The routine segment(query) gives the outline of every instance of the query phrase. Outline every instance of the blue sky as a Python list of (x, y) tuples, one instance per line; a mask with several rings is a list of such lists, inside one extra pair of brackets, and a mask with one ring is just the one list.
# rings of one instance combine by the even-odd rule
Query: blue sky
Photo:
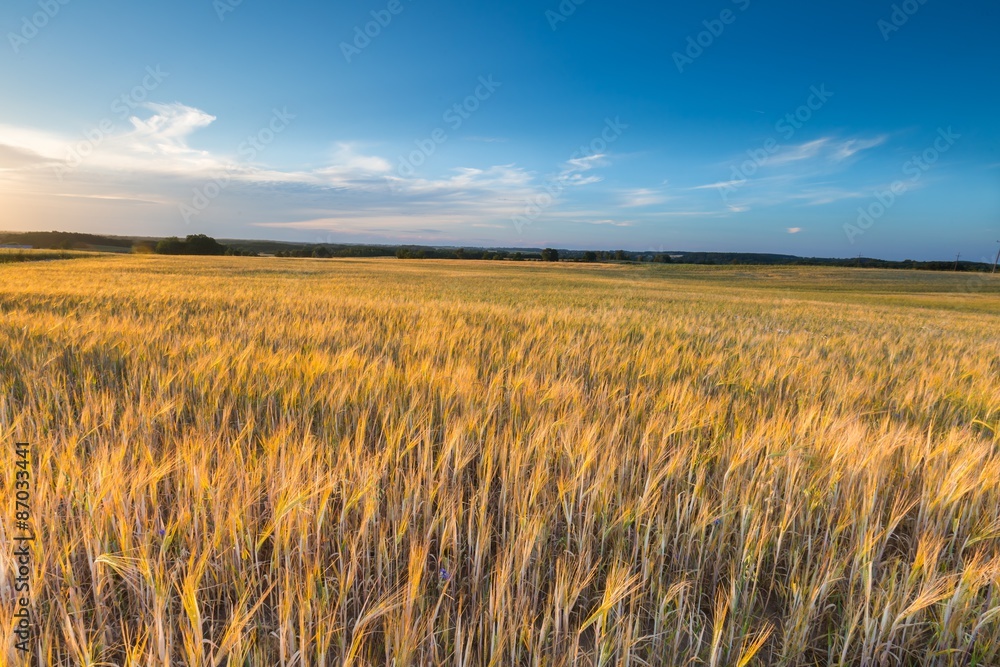
[(713, 250), (897, 258), (992, 258), (1000, 232), (1000, 134), (998, 81), (1000, 5), (969, 0), (797, 2), (722, 0), (673, 6), (649, 2), (433, 2), (429, 0), (378, 0), (334, 4), (253, 0), (150, 0), (142, 3), (8, 0), (0, 9), (0, 212), (1, 229), (52, 229), (150, 235), (205, 233), (224, 238), (269, 238), (315, 242), (367, 242), (653, 250)]

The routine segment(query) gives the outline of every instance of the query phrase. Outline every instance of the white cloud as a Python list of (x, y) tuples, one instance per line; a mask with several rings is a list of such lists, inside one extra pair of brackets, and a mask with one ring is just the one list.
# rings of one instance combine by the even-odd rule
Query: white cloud
[(848, 190), (830, 185), (826, 182), (818, 183), (804, 183), (793, 190), (775, 195), (776, 202), (780, 203), (789, 202), (802, 202), (806, 205), (824, 205), (848, 199), (856, 199), (870, 196), (870, 192), (862, 189)]
[(70, 142), (54, 134), (34, 129), (0, 124), (0, 145), (14, 149), (44, 159), (60, 159), (66, 146)]
[(359, 154), (353, 145), (346, 143), (338, 143), (332, 157), (333, 164), (326, 171), (336, 168), (348, 171), (383, 174), (392, 171), (392, 164), (384, 158)]
[(835, 161), (843, 161), (862, 151), (876, 147), (884, 143), (886, 139), (885, 135), (868, 139), (853, 139), (840, 143), (834, 150), (832, 157)]
[(819, 155), (831, 142), (831, 138), (822, 138), (808, 142), (785, 147), (766, 160), (765, 164), (771, 166), (778, 166), (813, 158)]
[(622, 207), (644, 207), (659, 204), (665, 202), (668, 198), (658, 190), (642, 188), (626, 191), (622, 197)]
[(617, 227), (631, 227), (636, 224), (632, 221), (618, 221), (610, 219), (601, 220), (583, 221), (588, 224), (595, 225), (605, 225)]
[(131, 117), (127, 129), (115, 129), (110, 133), (100, 124), (87, 132), (90, 138), (81, 135), (69, 137), (33, 129), (0, 126), (0, 144), (31, 155), (36, 158), (31, 170), (43, 167), (51, 173), (75, 171), (133, 174), (133, 173), (188, 175), (196, 171), (224, 168), (224, 162), (205, 151), (195, 150), (188, 145), (188, 139), (192, 133), (211, 124), (216, 118), (200, 110), (181, 104), (149, 104), (144, 107), (152, 113), (147, 118)]
[(382, 157), (360, 154), (354, 145), (347, 143), (338, 143), (333, 151), (330, 164), (310, 172), (290, 172), (283, 177), (292, 181), (333, 187), (364, 188), (383, 188), (393, 169), (392, 164)]
[[(850, 158), (885, 143), (887, 136), (840, 138), (827, 136), (796, 144), (777, 147), (774, 153), (753, 160), (755, 168), (746, 167), (747, 153), (733, 157), (727, 166), (733, 171), (731, 180), (692, 186), (688, 190), (717, 190), (722, 196), (722, 202), (731, 213), (740, 213), (754, 208), (775, 206), (792, 202), (813, 206), (825, 205), (848, 199), (855, 199), (870, 196), (871, 192), (857, 188), (856, 180), (844, 176), (845, 167), (850, 166)], [(837, 187), (847, 181), (853, 187)]]
[(791, 227), (787, 229), (787, 233), (792, 234), (797, 234), (801, 232), (803, 228), (797, 227)]
[(598, 167), (606, 166), (608, 162), (606, 154), (595, 154), (589, 156), (571, 159), (564, 163), (563, 168), (556, 179), (564, 186), (582, 186), (597, 183), (604, 179), (596, 175), (584, 176), (583, 174)]
[(775, 167), (800, 162), (805, 160), (818, 159), (841, 162), (863, 151), (879, 146), (886, 141), (885, 135), (871, 138), (855, 138), (844, 140), (838, 140), (832, 137), (823, 137), (803, 143), (780, 147), (775, 153), (763, 160), (761, 166)]
[(746, 182), (742, 180), (733, 180), (729, 181), (723, 181), (702, 185), (692, 187), (687, 189), (694, 190), (698, 190), (721, 189), (731, 187), (738, 187)]
[(46, 196), (51, 196), (81, 199), (88, 199), (147, 204), (162, 204), (169, 203), (162, 200), (154, 198), (142, 198), (133, 196), (119, 195), (106, 195), (90, 194), (68, 193), (54, 193)]
[(138, 152), (145, 152), (169, 154), (185, 154), (193, 151), (187, 144), (188, 137), (195, 131), (208, 126), (215, 121), (216, 117), (198, 109), (178, 103), (168, 104), (146, 103), (145, 107), (155, 113), (150, 118), (144, 119), (134, 116), (129, 119), (135, 130), (126, 136), (126, 141), (130, 142), (131, 147)]

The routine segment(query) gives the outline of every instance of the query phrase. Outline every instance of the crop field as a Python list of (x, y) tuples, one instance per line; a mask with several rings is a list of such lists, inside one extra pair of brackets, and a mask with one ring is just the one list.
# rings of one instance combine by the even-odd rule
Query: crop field
[(33, 665), (390, 665), (507, 666), (1000, 665), (1000, 276), (814, 268), (556, 264), (505, 262), (90, 256), (73, 260), (0, 264), (0, 427), (5, 457), (0, 472), (0, 664), (22, 664), (15, 651), (14, 442), (31, 445), (30, 566)]

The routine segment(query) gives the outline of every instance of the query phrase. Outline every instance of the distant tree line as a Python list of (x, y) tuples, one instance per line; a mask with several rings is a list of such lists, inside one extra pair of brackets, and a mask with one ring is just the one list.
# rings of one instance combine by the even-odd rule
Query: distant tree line
[(0, 244), (10, 244), (29, 245), (36, 249), (52, 249), (59, 250), (82, 249), (90, 249), (94, 246), (100, 246), (110, 248), (119, 248), (124, 252), (132, 245), (132, 241), (126, 238), (110, 237), (83, 233), (51, 231), (53, 232), (22, 232), (0, 233)]
[(662, 263), (672, 262), (670, 255), (659, 253), (648, 254), (627, 252), (622, 250), (612, 251), (571, 251), (546, 248), (538, 252), (480, 249), (450, 249), (430, 248), (422, 246), (401, 246), (395, 250), (395, 256), (400, 259), (451, 259), (474, 260), (541, 261), (550, 262), (580, 262), (643, 261)]
[[(788, 255), (751, 253), (684, 252), (675, 254), (618, 250), (610, 251), (579, 251), (548, 248), (536, 251), (472, 248), (446, 248), (422, 246), (327, 245), (320, 244), (276, 250), (273, 254), (277, 257), (302, 258), (386, 257), (394, 256), (399, 259), (436, 259), (607, 263), (665, 263), (707, 265), (778, 265), (913, 269), (939, 271), (982, 271), (990, 269), (989, 265), (971, 262), (956, 262), (940, 261), (892, 261), (867, 258), (845, 259), (805, 258)], [(235, 255), (258, 256), (259, 252), (225, 245), (204, 234), (188, 235), (184, 240), (174, 237), (162, 239), (151, 249), (154, 253), (171, 255)]]
[[(232, 256), (256, 256), (257, 253), (228, 246), (220, 243), (215, 239), (203, 234), (188, 235), (184, 240), (177, 237), (170, 237), (159, 240), (153, 248), (153, 252), (157, 254), (170, 255)], [(140, 246), (136, 251), (143, 252)]]
[(709, 265), (778, 265), (848, 267), (973, 272), (991, 271), (991, 263), (961, 261), (893, 261), (860, 257), (847, 259), (827, 258), (806, 258), (789, 255), (754, 253), (633, 251), (620, 250), (604, 251), (583, 250), (503, 248), (499, 249), (438, 247), (410, 245), (306, 244), (299, 246), (274, 241), (246, 240), (227, 245), (203, 234), (190, 235), (183, 239), (172, 237), (159, 240), (54, 231), (50, 232), (0, 232), (0, 244), (31, 246), (36, 249), (75, 250), (92, 250), (110, 252), (155, 253), (169, 255), (226, 255), (257, 256), (264, 254), (282, 257), (334, 258), (349, 257), (396, 257), (400, 259), (447, 259), (512, 261), (666, 263)]
[(359, 245), (355, 246), (341, 245), (318, 245), (292, 249), (278, 250), (273, 254), (277, 257), (325, 258), (368, 257), (392, 257), (393, 249), (388, 247)]
[(506, 250), (472, 249), (460, 248), (456, 249), (448, 248), (432, 248), (420, 246), (401, 246), (395, 249), (395, 257), (401, 259), (450, 259), (473, 260), (497, 260), (520, 261), (527, 259), (541, 259), (540, 255), (536, 253), (511, 252)]

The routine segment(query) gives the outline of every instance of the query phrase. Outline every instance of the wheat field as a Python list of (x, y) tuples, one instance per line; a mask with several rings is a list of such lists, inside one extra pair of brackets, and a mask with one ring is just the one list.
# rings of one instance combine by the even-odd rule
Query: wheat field
[[(0, 662), (14, 665), (531, 665), (709, 665), (1000, 665), (1000, 277), (840, 269), (591, 265), (491, 262), (110, 256), (0, 266), (0, 427), (7, 457), (0, 474), (5, 502), (0, 524)], [(34, 454), (31, 657), (14, 652), (11, 547), (15, 440), (31, 442)]]

